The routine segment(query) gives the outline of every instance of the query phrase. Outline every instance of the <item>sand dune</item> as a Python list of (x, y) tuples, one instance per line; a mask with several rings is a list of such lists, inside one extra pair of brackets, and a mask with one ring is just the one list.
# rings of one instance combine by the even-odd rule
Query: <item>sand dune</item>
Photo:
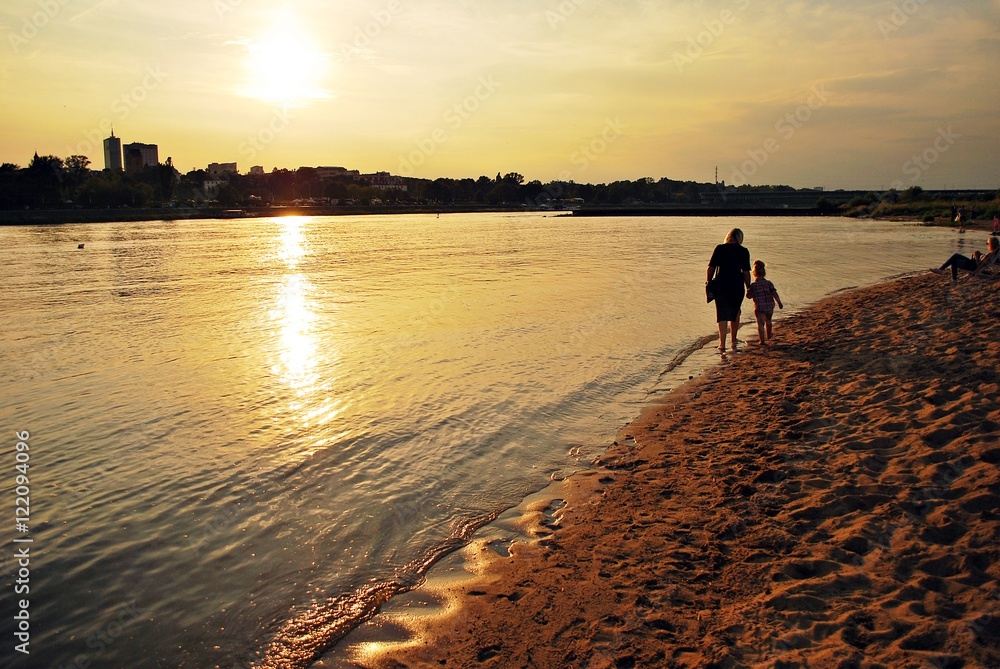
[(1000, 667), (1000, 373), (999, 284), (971, 280), (954, 285), (940, 276), (919, 276), (835, 296), (800, 315), (777, 323), (775, 346), (743, 352), (678, 391), (629, 426), (601, 462), (599, 474), (580, 478), (553, 536), (490, 564), (481, 580), (466, 587), (458, 612), (429, 626), (418, 645), (371, 662), (380, 667)]

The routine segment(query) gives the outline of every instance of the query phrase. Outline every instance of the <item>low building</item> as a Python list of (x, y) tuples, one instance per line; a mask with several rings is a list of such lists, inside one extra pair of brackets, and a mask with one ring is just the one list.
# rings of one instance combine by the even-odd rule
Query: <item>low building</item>
[(231, 163), (210, 163), (208, 166), (206, 171), (213, 177), (226, 177), (239, 174), (236, 161)]
[(139, 173), (149, 167), (155, 167), (159, 164), (158, 157), (158, 146), (155, 144), (146, 144), (136, 143), (127, 144), (123, 146), (125, 172), (131, 175)]
[(249, 171), (249, 176), (264, 176), (265, 172), (263, 166), (252, 166)]
[(228, 180), (224, 179), (205, 179), (203, 186), (203, 190), (206, 196), (210, 198), (214, 198), (217, 197), (222, 188), (229, 184)]
[(361, 175), (361, 178), (367, 181), (374, 188), (385, 191), (394, 190), (407, 191), (407, 187), (403, 178), (399, 176), (394, 176), (387, 172), (375, 172), (377, 173)]
[(315, 168), (316, 177), (322, 180), (345, 177), (357, 180), (361, 177), (359, 170), (348, 170), (342, 167), (328, 167), (324, 166)]

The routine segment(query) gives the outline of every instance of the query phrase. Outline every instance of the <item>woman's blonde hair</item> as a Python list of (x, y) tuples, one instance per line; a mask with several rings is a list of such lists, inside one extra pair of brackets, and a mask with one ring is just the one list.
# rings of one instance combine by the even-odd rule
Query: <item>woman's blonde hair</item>
[(725, 243), (731, 243), (742, 244), (744, 237), (743, 232), (738, 228), (733, 228), (727, 235), (725, 239)]
[(757, 277), (766, 277), (766, 272), (765, 263), (761, 260), (756, 260), (753, 264), (753, 275)]

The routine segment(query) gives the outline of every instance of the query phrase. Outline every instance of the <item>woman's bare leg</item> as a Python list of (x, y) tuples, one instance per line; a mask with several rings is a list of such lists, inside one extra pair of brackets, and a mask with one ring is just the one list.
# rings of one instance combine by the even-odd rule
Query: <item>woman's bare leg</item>
[(719, 339), (720, 343), (718, 349), (724, 352), (726, 347), (726, 339), (728, 331), (728, 324), (724, 321), (718, 322), (719, 335), (720, 335)]
[(738, 312), (737, 317), (735, 321), (731, 322), (730, 326), (731, 334), (731, 347), (733, 351), (737, 351), (737, 334), (740, 324), (740, 312)]

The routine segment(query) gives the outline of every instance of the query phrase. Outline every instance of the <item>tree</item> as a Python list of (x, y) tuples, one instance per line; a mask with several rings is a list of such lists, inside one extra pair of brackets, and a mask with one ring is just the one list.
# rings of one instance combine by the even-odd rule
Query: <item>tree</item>
[(231, 185), (227, 185), (221, 188), (217, 197), (216, 198), (221, 205), (225, 207), (232, 207), (242, 202), (242, 195)]
[(424, 190), (424, 195), (426, 199), (436, 202), (443, 203), (451, 202), (454, 198), (454, 192), (447, 179), (439, 178), (427, 185)]
[(39, 156), (36, 151), (27, 169), (28, 185), (30, 196), (34, 206), (49, 206), (56, 205), (64, 199), (62, 190), (63, 182), (63, 160), (53, 155)]
[(75, 173), (79, 173), (87, 171), (91, 162), (87, 156), (81, 155), (70, 155), (65, 161), (65, 168)]
[(178, 174), (174, 167), (170, 158), (168, 158), (167, 163), (158, 165), (155, 169), (162, 201), (169, 201), (173, 199), (178, 178)]
[(837, 204), (825, 197), (821, 197), (815, 204), (815, 208), (820, 212), (824, 214), (832, 214), (838, 212), (841, 206)]
[(71, 155), (65, 161), (65, 167), (64, 171), (66, 182), (66, 188), (70, 199), (75, 199), (75, 193), (80, 186), (85, 180), (90, 171), (88, 167), (91, 163), (88, 157), (83, 155)]
[(101, 172), (91, 173), (77, 190), (76, 195), (76, 201), (88, 206), (101, 207), (119, 207), (123, 206), (136, 207), (146, 206), (153, 199), (154, 191), (150, 185), (145, 183), (139, 183), (127, 175), (116, 171), (105, 170)]

